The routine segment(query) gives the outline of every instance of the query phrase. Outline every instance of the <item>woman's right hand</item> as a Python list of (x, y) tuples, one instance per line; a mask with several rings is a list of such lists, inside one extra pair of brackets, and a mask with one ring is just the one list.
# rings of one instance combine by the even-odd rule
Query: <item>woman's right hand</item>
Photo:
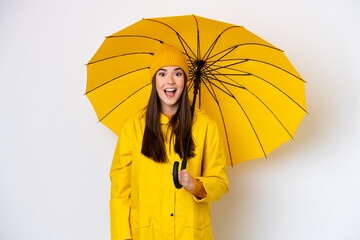
[(191, 191), (194, 187), (194, 181), (191, 175), (190, 175), (186, 169), (182, 169), (178, 174), (179, 181), (180, 183), (186, 190)]

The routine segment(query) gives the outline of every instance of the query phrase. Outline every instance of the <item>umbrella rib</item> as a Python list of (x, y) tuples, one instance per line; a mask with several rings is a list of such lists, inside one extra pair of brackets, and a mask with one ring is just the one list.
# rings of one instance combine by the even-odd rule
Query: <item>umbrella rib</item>
[[(213, 85), (214, 86), (219, 89), (219, 90), (223, 92), (230, 97), (234, 98), (234, 96), (228, 89), (224, 86), (226, 90), (228, 90), (228, 92), (227, 92), (223, 89), (222, 89), (214, 83), (210, 81), (207, 79), (206, 79), (211, 86)], [(212, 78), (208, 76), (206, 76), (214, 80), (218, 80), (216, 78)], [(220, 80), (219, 82), (221, 83)]]
[(206, 69), (211, 67), (211, 66), (219, 61), (227, 55), (229, 54), (237, 48), (235, 47), (231, 47), (233, 48), (229, 48), (228, 51), (229, 52), (227, 52), (222, 56), (216, 60), (212, 62), (212, 63), (205, 67)]
[[(190, 50), (192, 54), (196, 57), (195, 54), (186, 42), (176, 30), (164, 23), (157, 21), (152, 20), (154, 19), (143, 19), (146, 20), (161, 23), (173, 30), (176, 34), (178, 38), (181, 45), (185, 51), (185, 53), (184, 53), (190, 60), (196, 58), (191, 57), (186, 50), (186, 48), (183, 43), (183, 41)], [(130, 37), (139, 38), (146, 38), (160, 42), (162, 44), (165, 42), (159, 39), (142, 35), (118, 35), (116, 36), (108, 36), (105, 38), (116, 38), (125, 37), (132, 38)], [(192, 65), (192, 61), (190, 61), (191, 63)]]
[(214, 73), (210, 73), (214, 76), (219, 75), (226, 77), (231, 80), (238, 83), (227, 76), (252, 76), (257, 78), (265, 82), (283, 94), (288, 98), (300, 108), (306, 113), (308, 113), (306, 109), (304, 108), (292, 98), (282, 90), (270, 82), (265, 79), (251, 73), (237, 69), (227, 68), (230, 70), (238, 71), (239, 72), (243, 72), (240, 74), (230, 74)]
[(220, 80), (214, 77), (209, 77), (208, 75), (208, 78), (215, 80), (221, 83), (222, 83), (235, 87), (245, 89), (245, 86), (244, 88), (241, 84), (240, 86), (236, 81), (235, 83), (239, 85), (237, 85), (224, 81)]
[(207, 60), (211, 59), (222, 53), (233, 49), (234, 47), (235, 49), (242, 46), (251, 45), (256, 45), (258, 46), (271, 48), (271, 49), (279, 51), (284, 52), (284, 51), (280, 49), (273, 46), (271, 46), (259, 43), (254, 43), (248, 42), (250, 43), (244, 43), (235, 45), (221, 51), (213, 55), (208, 57)]
[(104, 119), (109, 115), (117, 108), (127, 100), (143, 89), (152, 83), (148, 83), (146, 84), (135, 91), (127, 97), (111, 110), (103, 117), (98, 121), (100, 122)]
[(218, 104), (218, 100), (217, 99), (210, 90), (206, 84), (206, 82), (204, 81), (202, 81), (210, 94), (215, 102)]
[(219, 109), (222, 120), (223, 128), (224, 126), (225, 135), (227, 143), (228, 150), (230, 158), (231, 166), (233, 166), (233, 163), (231, 151), (229, 140), (226, 126), (222, 111), (219, 101), (218, 101), (215, 93), (213, 88), (212, 88), (210, 84), (210, 86), (212, 89), (213, 93), (212, 93), (204, 80), (202, 80), (202, 81), (210, 94), (213, 98), (217, 105)]
[[(275, 117), (278, 122), (291, 138), (294, 139), (293, 137), (284, 125), (271, 109), (255, 94), (251, 91), (240, 84), (238, 85), (240, 86), (236, 86), (232, 84), (229, 84), (229, 85), (244, 89), (254, 96), (257, 100), (263, 104), (273, 116), (274, 117)], [(227, 91), (232, 92), (223, 84), (227, 84), (229, 83), (220, 80), (215, 77), (216, 78), (210, 78), (216, 81), (220, 82), (220, 83)], [(229, 79), (233, 81), (233, 80), (229, 78)]]
[(189, 75), (194, 75), (194, 74), (196, 71), (196, 67), (195, 67), (193, 62), (191, 61), (190, 60), (190, 65), (188, 62), (189, 71)]
[(92, 89), (85, 93), (85, 95), (86, 95), (92, 92), (109, 83), (120, 78), (129, 74), (131, 74), (142, 70), (149, 69), (149, 67), (145, 67), (143, 68), (135, 69), (135, 70), (125, 73), (110, 80), (106, 82), (105, 82), (98, 86)]
[[(245, 115), (248, 121), (251, 126), (254, 133), (261, 148), (263, 152), (265, 157), (267, 157), (266, 153), (263, 146), (257, 133), (255, 129), (255, 128), (250, 120), (250, 119), (242, 105), (240, 103), (235, 96), (232, 96), (232, 97), (237, 103)], [(214, 92), (215, 96), (217, 95)]]
[(183, 41), (186, 45), (190, 50), (192, 54), (196, 57), (195, 53), (192, 50), (187, 43), (183, 38), (174, 28), (169, 25), (165, 23), (154, 19), (150, 19), (144, 18), (145, 19), (143, 20), (150, 21), (161, 24), (169, 28), (175, 33), (176, 33), (177, 36), (185, 51), (187, 52), (185, 47), (183, 45)]
[[(161, 44), (165, 43), (162, 40), (147, 36), (141, 35), (119, 35), (115, 36), (108, 36), (105, 38), (116, 38), (125, 37), (132, 38), (130, 37), (139, 38), (145, 38), (157, 41), (161, 43)], [(170, 26), (163, 23), (162, 23), (170, 28), (176, 33), (179, 40), (182, 46), (185, 51), (185, 55), (187, 55), (189, 59), (196, 59), (192, 57), (191, 57), (186, 50), (185, 46), (183, 45), (182, 41), (185, 42), (186, 46), (190, 49), (193, 55), (195, 56), (191, 49), (186, 42), (181, 36), (180, 34), (179, 34), (172, 28)], [(149, 19), (143, 19), (146, 20), (151, 20)], [(156, 22), (158, 21), (153, 21)], [(159, 23), (161, 23), (160, 21)]]
[(206, 52), (204, 56), (204, 59), (208, 59), (208, 55), (209, 57), (210, 55), (221, 36), (223, 34), (230, 29), (235, 28), (243, 28), (243, 26), (239, 26), (235, 25), (233, 26), (231, 26), (223, 30), (216, 38), (209, 48)]
[(238, 62), (223, 66), (215, 66), (218, 67), (214, 69), (210, 69), (211, 71), (215, 71), (219, 69), (226, 68), (230, 67), (231, 66), (240, 64), (249, 61), (246, 59), (242, 60), (241, 60)]
[(190, 92), (190, 91), (193, 87), (195, 83), (194, 81), (190, 81), (189, 87), (188, 88), (188, 92)]
[(297, 76), (294, 74), (286, 70), (285, 69), (278, 66), (265, 61), (263, 61), (255, 59), (243, 58), (245, 59), (230, 59), (218, 60), (212, 63), (210, 66), (214, 64), (215, 62), (224, 61), (250, 61), (257, 62), (269, 65), (276, 68), (280, 69), (280, 70), (285, 72), (290, 75), (291, 75), (296, 78), (306, 83), (306, 81), (301, 78), (302, 77)]
[(108, 60), (119, 57), (131, 55), (135, 55), (139, 54), (139, 55), (143, 54), (146, 55), (144, 54), (154, 55), (154, 53), (150, 52), (135, 52), (131, 53), (127, 53), (119, 55), (109, 57), (101, 59), (91, 62), (90, 62), (85, 65), (89, 65), (103, 61)]
[(161, 43), (163, 43), (163, 41), (162, 40), (147, 36), (141, 35), (118, 35), (114, 36), (110, 35), (112, 36), (108, 36), (105, 38), (119, 38), (123, 37), (134, 38), (145, 38), (157, 41)]
[[(194, 63), (190, 60), (194, 60), (196, 59), (196, 55), (195, 58), (190, 56), (183, 43), (183, 42), (188, 46), (186, 42), (185, 43), (185, 39), (184, 41), (181, 36), (178, 34), (177, 36), (179, 40), (179, 41), (183, 48), (185, 52), (185, 54), (188, 58), (193, 68), (194, 67), (195, 67)], [(193, 54), (194, 54), (192, 50), (190, 49), (192, 53)]]
[(200, 38), (199, 27), (197, 19), (195, 15), (193, 15), (194, 18), (196, 23), (197, 31), (197, 59), (200, 59), (201, 54), (200, 49)]

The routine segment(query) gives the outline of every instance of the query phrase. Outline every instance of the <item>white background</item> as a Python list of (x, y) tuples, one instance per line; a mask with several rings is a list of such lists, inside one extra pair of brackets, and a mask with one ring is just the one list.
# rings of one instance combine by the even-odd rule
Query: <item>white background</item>
[(243, 26), (283, 50), (306, 82), (306, 95), (309, 114), (302, 121), (295, 136), (295, 141), (288, 142), (278, 148), (265, 159), (259, 159), (245, 162), (228, 169), (231, 190), (220, 201), (213, 204), (212, 221), (215, 240), (360, 240), (360, 131), (359, 127), (360, 63), (360, 2), (356, 0), (305, 0), (297, 1), (233, 0), (209, 1), (199, 0), (169, 1), (61, 0), (15, 0), (9, 1), (1, 0), (0, 7), (0, 240), (41, 240), (45, 239), (68, 240), (110, 240), (109, 225), (109, 199), (110, 183), (108, 175), (117, 137), (98, 121), (90, 103), (84, 95), (86, 83), (86, 64), (101, 44), (105, 37), (143, 18), (193, 14)]

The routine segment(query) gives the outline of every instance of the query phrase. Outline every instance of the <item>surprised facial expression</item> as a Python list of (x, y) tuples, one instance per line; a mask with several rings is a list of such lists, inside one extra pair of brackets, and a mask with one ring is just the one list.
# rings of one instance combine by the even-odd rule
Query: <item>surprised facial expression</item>
[(163, 114), (174, 115), (179, 107), (179, 100), (184, 88), (184, 72), (180, 67), (176, 66), (166, 66), (159, 69), (156, 73), (156, 88), (158, 95), (160, 99), (161, 107), (161, 111)]

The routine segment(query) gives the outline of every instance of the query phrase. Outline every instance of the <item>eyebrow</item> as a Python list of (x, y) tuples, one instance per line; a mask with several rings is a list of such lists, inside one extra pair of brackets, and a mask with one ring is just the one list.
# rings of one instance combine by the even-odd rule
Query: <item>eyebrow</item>
[[(174, 71), (181, 70), (183, 69), (179, 68), (181, 67), (174, 69)], [(167, 71), (167, 69), (161, 68), (160, 67), (159, 72), (160, 70)]]

